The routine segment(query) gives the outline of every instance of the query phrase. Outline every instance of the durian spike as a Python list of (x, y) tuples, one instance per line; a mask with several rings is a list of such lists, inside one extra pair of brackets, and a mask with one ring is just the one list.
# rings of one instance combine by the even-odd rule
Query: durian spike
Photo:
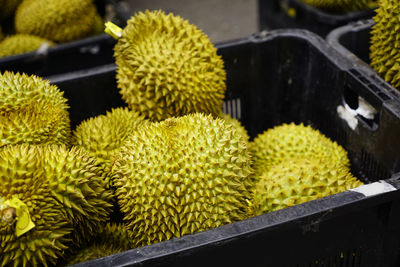
[(122, 37), (122, 28), (121, 28), (110, 21), (105, 23), (105, 33), (109, 34), (109, 35), (115, 39), (118, 39)]

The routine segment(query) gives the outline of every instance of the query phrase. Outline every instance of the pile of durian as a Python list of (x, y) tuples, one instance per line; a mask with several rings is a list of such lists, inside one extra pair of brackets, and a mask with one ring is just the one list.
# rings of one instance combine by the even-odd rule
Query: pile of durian
[(104, 23), (103, 19), (99, 14), (92, 0), (0, 0), (0, 58), (8, 56), (21, 54), (47, 48), (58, 44), (76, 40), (102, 33), (104, 29)]
[(355, 11), (363, 10), (371, 8), (375, 8), (377, 5), (378, 0), (300, 0), (303, 2), (317, 8), (328, 12), (339, 13), (343, 13)]
[(206, 35), (196, 27), (180, 17), (160, 11), (135, 14), (128, 22), (128, 26), (116, 35), (120, 36), (115, 48), (117, 86), (128, 106), (113, 109), (104, 114), (84, 121), (71, 132), (67, 100), (56, 86), (36, 76), (7, 72), (0, 75), (0, 266), (69, 265), (209, 229), (347, 190), (363, 184), (350, 173), (348, 156), (343, 148), (309, 126), (290, 124), (284, 124), (268, 130), (250, 141), (246, 130), (238, 121), (221, 112), (226, 90), (226, 75), (223, 61)]

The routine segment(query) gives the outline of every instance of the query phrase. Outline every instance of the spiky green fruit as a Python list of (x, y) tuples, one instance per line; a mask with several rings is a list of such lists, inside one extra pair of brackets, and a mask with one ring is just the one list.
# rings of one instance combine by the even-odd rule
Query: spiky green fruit
[(377, 13), (374, 18), (375, 24), (372, 28), (371, 35), (370, 57), (371, 61), (371, 65), (375, 71), (395, 88), (400, 89), (400, 53), (398, 47), (398, 41), (400, 37), (400, 34), (398, 30), (398, 23), (400, 16), (399, 11), (400, 5), (399, 1), (391, 0), (381, 0), (376, 11)]
[(0, 21), (4, 20), (11, 17), (14, 13), (16, 9), (22, 0), (0, 0)]
[(63, 93), (55, 86), (50, 84), (50, 82), (34, 75), (30, 76), (23, 74), (8, 72), (7, 71), (2, 74), (0, 72), (0, 147), (11, 144), (29, 143), (30, 144), (64, 144), (70, 142), (70, 122), (67, 103), (67, 99), (63, 97)]
[(125, 226), (121, 224), (109, 223), (105, 225), (101, 225), (97, 231), (95, 236), (87, 244), (82, 247), (76, 249), (65, 261), (67, 266), (107, 256), (125, 251), (133, 248), (132, 242), (129, 236)]
[(262, 174), (254, 190), (251, 209), (255, 215), (258, 215), (292, 206), (348, 190), (362, 185), (363, 183), (355, 178), (350, 172), (348, 168), (342, 165), (334, 164), (318, 159), (291, 159), (273, 166), (267, 171)]
[(17, 34), (5, 38), (5, 39), (0, 42), (0, 57), (4, 57), (9, 56), (21, 54), (29, 52), (35, 51), (44, 46), (50, 47), (54, 45), (54, 42), (36, 36), (24, 34)]
[(34, 146), (25, 144), (4, 147), (0, 152), (0, 180), (1, 184), (0, 197), (5, 201), (15, 196), (25, 203), (29, 208), (30, 214), (36, 227), (20, 237), (16, 235), (15, 222), (8, 224), (1, 220), (0, 237), (2, 244), (0, 248), (0, 262), (11, 263), (17, 266), (25, 262), (46, 264), (53, 263), (62, 254), (62, 250), (66, 249), (66, 241), (72, 239), (75, 244), (81, 244), (88, 240), (97, 230), (99, 226), (107, 221), (112, 208), (111, 201), (112, 194), (106, 189), (105, 183), (95, 159), (88, 156), (83, 150), (75, 148), (69, 149), (63, 145)]
[(68, 216), (73, 223), (76, 231), (75, 241), (80, 243), (88, 239), (96, 232), (98, 227), (109, 219), (109, 216), (112, 211), (112, 200), (113, 194), (108, 188), (102, 168), (98, 164), (96, 159), (90, 156), (82, 149), (75, 147), (68, 149), (64, 146), (54, 145), (38, 149), (41, 156), (45, 161), (45, 174), (48, 180), (54, 196), (64, 207)]
[(310, 126), (292, 124), (284, 124), (270, 129), (259, 135), (250, 143), (249, 147), (254, 159), (254, 168), (257, 176), (258, 176), (267, 171), (273, 166), (282, 162), (285, 162), (290, 159), (299, 157), (304, 158), (315, 158), (324, 159), (330, 162), (337, 163), (342, 165), (348, 167), (350, 163), (346, 152), (342, 147), (325, 136)]
[(239, 133), (243, 138), (243, 139), (247, 141), (249, 140), (249, 136), (246, 129), (243, 126), (239, 120), (232, 118), (229, 114), (221, 113), (220, 116), (222, 118), (228, 123), (230, 123)]
[(251, 175), (251, 160), (245, 141), (239, 133), (232, 126), (221, 119), (198, 113), (144, 125), (129, 137), (121, 150), (113, 167), (117, 189), (117, 196), (129, 231), (135, 245), (141, 246), (220, 226), (246, 217), (248, 190), (253, 181)]
[(377, 5), (377, 0), (300, 0), (312, 6), (322, 9), (322, 10), (338, 12), (346, 12), (366, 9), (376, 7)]
[(137, 128), (142, 124), (147, 122), (142, 115), (137, 112), (129, 110), (128, 108), (115, 108), (105, 114), (92, 118), (91, 118), (81, 123), (76, 129), (73, 134), (73, 144), (84, 149), (92, 156), (97, 158), (99, 163), (103, 165), (106, 173), (110, 171), (115, 155), (119, 150), (126, 138)]
[[(8, 264), (16, 266), (39, 265), (46, 265), (54, 263), (67, 247), (73, 227), (71, 222), (65, 212), (63, 205), (55, 198), (51, 187), (45, 173), (45, 159), (41, 156), (36, 148), (31, 148), (25, 145), (17, 145), (15, 146), (8, 146), (0, 151), (0, 216), (0, 261), (0, 265), (4, 266)], [(13, 218), (7, 221), (5, 214), (13, 210), (3, 205), (7, 200), (11, 200), (15, 196), (27, 205), (31, 219), (35, 226), (34, 228), (21, 236), (17, 236), (16, 229), (16, 225), (19, 218), (15, 216), (15, 209)]]
[(225, 82), (226, 74), (223, 68), (224, 63), (209, 39), (201, 30), (180, 17), (160, 11), (150, 12), (144, 13), (139, 12), (128, 21), (126, 26), (114, 49), (117, 68), (117, 83), (123, 98), (130, 108), (143, 114), (152, 121), (158, 121), (175, 116), (180, 116), (196, 112), (201, 112), (217, 116), (221, 110), (226, 88)]
[(97, 12), (94, 4), (92, 0), (24, 0), (17, 9), (15, 16), (15, 26), (17, 33), (29, 34), (39, 36), (59, 43), (80, 39), (89, 36), (92, 32), (95, 21), (95, 17)]
[(103, 18), (96, 12), (95, 18), (92, 30), (92, 34), (90, 35), (96, 35), (104, 33), (105, 26), (104, 25), (105, 22)]

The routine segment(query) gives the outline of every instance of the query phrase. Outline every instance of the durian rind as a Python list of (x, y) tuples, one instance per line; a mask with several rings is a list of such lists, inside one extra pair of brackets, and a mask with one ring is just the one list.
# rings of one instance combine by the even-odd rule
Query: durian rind
[(296, 159), (291, 159), (273, 166), (267, 171), (262, 174), (254, 190), (251, 208), (254, 215), (258, 215), (292, 206), (334, 194), (361, 186), (363, 183), (355, 178), (350, 172), (348, 168), (342, 165), (332, 164), (323, 160), (313, 159), (298, 158)]
[(99, 226), (109, 220), (109, 216), (112, 211), (112, 191), (108, 189), (103, 171), (95, 158), (91, 157), (83, 150), (77, 147), (73, 147), (69, 149), (65, 146), (54, 145), (39, 150), (46, 162), (45, 174), (47, 178), (54, 197), (63, 205), (68, 217), (73, 222), (76, 232), (74, 239), (75, 242), (82, 243), (93, 235), (97, 230)]
[(130, 108), (143, 114), (152, 121), (160, 121), (170, 117), (184, 115), (197, 112), (218, 115), (221, 109), (226, 90), (224, 64), (216, 49), (206, 35), (195, 26), (180, 17), (160, 11), (146, 11), (145, 13), (139, 12), (128, 21), (114, 49), (114, 54), (117, 66), (117, 84), (123, 99)]
[(376, 24), (372, 27), (371, 34), (371, 40), (370, 53), (371, 65), (376, 72), (384, 79), (394, 87), (399, 90), (400, 88), (400, 55), (398, 47), (398, 41), (400, 37), (399, 31), (397, 30), (399, 21), (399, 5), (398, 1), (390, 0), (381, 0), (376, 11), (377, 15), (373, 18)]
[(228, 123), (232, 124), (232, 125), (239, 133), (243, 138), (244, 140), (249, 141), (249, 139), (250, 139), (246, 129), (245, 128), (241, 123), (240, 121), (236, 119), (231, 117), (230, 115), (225, 113), (221, 113), (220, 116), (222, 118)]
[(82, 148), (92, 156), (97, 158), (99, 163), (103, 165), (105, 173), (109, 173), (116, 154), (127, 137), (137, 128), (142, 124), (147, 122), (142, 114), (125, 108), (119, 107), (106, 112), (106, 114), (91, 118), (81, 123), (73, 132), (72, 144)]
[(22, 54), (35, 51), (45, 45), (49, 47), (53, 46), (54, 44), (53, 42), (43, 38), (37, 36), (25, 34), (18, 34), (12, 35), (7, 37), (0, 42), (0, 57), (4, 57), (9, 56)]
[(82, 247), (77, 248), (68, 258), (65, 262), (67, 266), (107, 256), (125, 251), (133, 248), (132, 242), (124, 225), (122, 224), (108, 223), (100, 226), (96, 232), (95, 236), (86, 244)]
[(54, 41), (62, 43), (79, 39), (89, 36), (92, 32), (95, 21), (96, 12), (96, 8), (92, 0), (24, 0), (19, 6), (15, 15), (15, 26), (17, 33), (21, 33), (34, 35)]
[(23, 74), (8, 72), (7, 71), (2, 74), (0, 72), (0, 148), (6, 145), (26, 143), (33, 144), (68, 144), (70, 141), (70, 122), (67, 101), (63, 96), (63, 93), (55, 86), (50, 84), (50, 82), (34, 75), (30, 76)]
[(293, 158), (301, 157), (304, 158), (319, 158), (349, 167), (350, 163), (347, 153), (342, 147), (325, 136), (310, 126), (292, 124), (282, 124), (266, 131), (256, 137), (249, 145), (250, 150), (253, 156), (255, 175), (257, 177), (268, 170), (275, 165)]
[(205, 230), (246, 218), (249, 193), (247, 188), (252, 181), (251, 159), (246, 144), (232, 126), (221, 119), (213, 119), (212, 115), (192, 114), (181, 117), (172, 118), (159, 122), (144, 125), (128, 138), (118, 155), (113, 168), (117, 189), (117, 196), (130, 234), (136, 246), (142, 246), (200, 231)]
[(44, 165), (45, 159), (40, 156), (39, 150), (30, 147), (26, 145), (16, 145), (14, 146), (8, 146), (0, 150), (0, 207), (4, 201), (16, 197), (27, 205), (31, 219), (35, 225), (33, 229), (19, 237), (16, 236), (15, 223), (11, 225), (0, 219), (0, 265), (5, 266), (9, 264), (16, 266), (30, 266), (54, 264), (57, 259), (69, 245), (70, 239), (70, 235), (73, 230), (72, 225), (61, 203), (54, 198), (49, 182), (46, 178)]

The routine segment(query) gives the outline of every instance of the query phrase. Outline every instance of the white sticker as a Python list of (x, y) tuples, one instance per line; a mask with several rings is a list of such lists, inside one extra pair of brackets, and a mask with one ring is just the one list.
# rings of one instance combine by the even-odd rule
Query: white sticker
[(357, 112), (349, 107), (346, 103), (345, 106), (339, 105), (337, 108), (337, 112), (340, 118), (346, 121), (349, 127), (353, 130), (354, 130), (357, 128), (358, 122), (357, 117), (356, 119), (357, 113)]
[(397, 190), (395, 187), (388, 183), (384, 181), (378, 181), (380, 182), (376, 182), (369, 184), (368, 184), (349, 190), (350, 191), (357, 192), (362, 194), (367, 197), (376, 195)]

